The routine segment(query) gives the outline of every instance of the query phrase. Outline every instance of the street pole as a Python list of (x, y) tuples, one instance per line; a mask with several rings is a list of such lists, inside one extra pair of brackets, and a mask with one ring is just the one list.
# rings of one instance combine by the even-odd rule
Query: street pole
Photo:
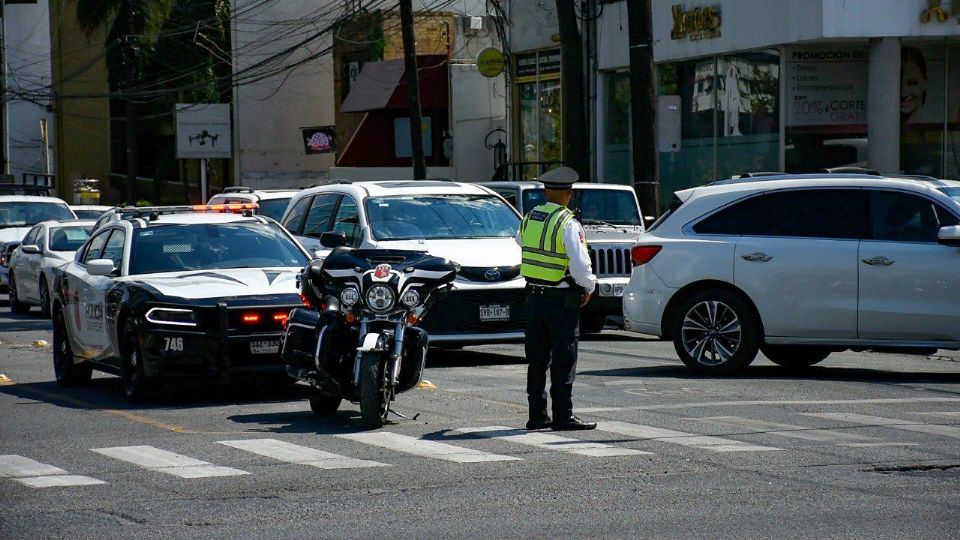
[(651, 0), (629, 0), (627, 4), (628, 10), (628, 35), (630, 50), (631, 115), (632, 155), (635, 187), (644, 217), (659, 215), (659, 186), (657, 178), (656, 129), (655, 101), (656, 97), (655, 72), (652, 50), (652, 23)]
[(49, 177), (51, 169), (49, 157), (48, 125), (48, 124), (46, 119), (40, 119), (39, 123), (40, 125), (40, 141), (42, 145), (42, 154), (43, 158), (44, 174)]
[(201, 191), (200, 198), (200, 204), (206, 204), (207, 200), (208, 187), (207, 170), (207, 158), (200, 158), (200, 184), (201, 182), (200, 191)]
[(410, 133), (414, 178), (418, 180), (426, 179), (426, 168), (423, 149), (422, 118), (419, 90), (419, 83), (414, 34), (414, 24), (411, 0), (399, 0), (406, 76), (410, 99)]

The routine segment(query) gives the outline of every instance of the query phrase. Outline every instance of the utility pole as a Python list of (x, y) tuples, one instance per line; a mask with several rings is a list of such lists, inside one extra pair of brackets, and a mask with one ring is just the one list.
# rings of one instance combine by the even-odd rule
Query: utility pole
[(651, 0), (628, 0), (628, 29), (630, 69), (632, 154), (635, 187), (644, 217), (659, 215), (659, 186), (657, 178), (656, 129), (656, 119), (655, 102), (656, 98), (655, 75), (652, 46), (652, 22)]
[(588, 180), (590, 173), (587, 138), (588, 138), (588, 126), (586, 113), (585, 84), (583, 52), (583, 44), (578, 24), (576, 0), (556, 0), (556, 6), (561, 52), (562, 99), (561, 111), (562, 119), (562, 135), (563, 161), (577, 172), (582, 180)]
[(4, 1), (0, 0), (0, 178), (9, 172), (8, 149), (8, 131), (7, 112), (6, 71), (5, 38), (5, 32)]
[(418, 180), (426, 179), (426, 168), (423, 149), (422, 114), (420, 101), (418, 69), (417, 67), (413, 16), (411, 0), (399, 0), (406, 76), (410, 99), (410, 133), (414, 178)]
[(132, 93), (136, 85), (138, 71), (137, 66), (138, 52), (137, 36), (133, 34), (135, 29), (136, 11), (138, 4), (132, 0), (126, 0), (128, 5), (128, 14), (127, 34), (124, 38), (124, 48), (122, 54), (125, 72), (124, 77), (125, 122), (127, 169), (125, 195), (128, 204), (132, 205), (136, 204), (136, 184), (138, 164), (138, 131), (136, 105)]

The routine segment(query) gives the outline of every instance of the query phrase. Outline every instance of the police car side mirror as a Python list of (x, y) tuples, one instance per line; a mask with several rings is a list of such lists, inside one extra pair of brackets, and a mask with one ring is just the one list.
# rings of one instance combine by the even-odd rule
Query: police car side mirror
[(88, 273), (94, 276), (110, 276), (115, 269), (113, 260), (108, 259), (95, 259), (87, 262), (86, 264)]
[(323, 247), (330, 248), (335, 248), (347, 244), (347, 239), (345, 233), (341, 232), (325, 232), (320, 235), (320, 242)]
[(41, 252), (40, 247), (36, 245), (24, 245), (20, 247), (21, 251), (25, 254), (40, 254)]

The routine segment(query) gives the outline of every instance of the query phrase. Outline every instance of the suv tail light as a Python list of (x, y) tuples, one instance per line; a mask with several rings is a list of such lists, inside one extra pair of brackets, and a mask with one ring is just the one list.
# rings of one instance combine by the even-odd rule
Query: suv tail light
[(643, 265), (650, 261), (653, 257), (661, 251), (662, 246), (658, 245), (635, 245), (631, 250), (631, 258), (634, 267)]

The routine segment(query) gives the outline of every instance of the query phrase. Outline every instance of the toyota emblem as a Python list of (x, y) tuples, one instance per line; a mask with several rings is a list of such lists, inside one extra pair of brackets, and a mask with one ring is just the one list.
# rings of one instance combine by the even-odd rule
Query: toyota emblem
[(485, 271), (484, 276), (488, 281), (498, 281), (501, 277), (501, 273), (498, 268), (493, 268)]

